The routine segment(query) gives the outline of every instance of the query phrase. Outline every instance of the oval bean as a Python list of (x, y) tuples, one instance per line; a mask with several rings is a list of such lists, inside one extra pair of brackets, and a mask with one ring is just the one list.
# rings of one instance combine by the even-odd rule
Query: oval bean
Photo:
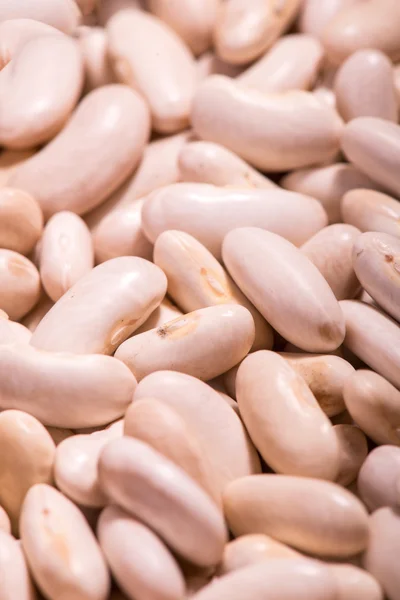
[[(288, 341), (307, 351), (314, 352), (324, 352), (336, 349), (344, 339), (344, 320), (334, 295), (327, 282), (308, 258), (290, 242), (271, 232), (249, 227), (232, 231), (225, 237), (222, 251), (224, 262), (235, 282), (271, 325)], [(287, 281), (291, 282), (291, 294), (287, 293)]]
[(1, 41), (0, 50), (0, 68), (2, 69), (11, 61), (13, 57), (22, 47), (26, 43), (35, 38), (50, 35), (62, 35), (60, 31), (54, 27), (33, 19), (17, 18), (0, 22), (0, 37)]
[(93, 353), (112, 354), (118, 346), (138, 328), (161, 302), (165, 294), (167, 286), (166, 277), (158, 267), (143, 259), (134, 257), (119, 257), (101, 264), (81, 278), (48, 312), (35, 330), (31, 342), (35, 347), (54, 352), (73, 352), (78, 354)]
[(146, 444), (132, 438), (125, 437), (109, 443), (102, 451), (99, 461), (99, 474), (101, 486), (111, 502), (120, 506), (149, 526), (156, 532), (176, 551), (186, 559), (201, 566), (210, 566), (217, 563), (221, 557), (226, 537), (225, 525), (221, 514), (206, 492), (180, 468)]
[(372, 512), (379, 508), (386, 506), (400, 506), (400, 449), (391, 445), (385, 445), (374, 449), (370, 452), (362, 466), (358, 476), (357, 485), (358, 492), (361, 498), (366, 505)]
[(12, 320), (19, 320), (31, 310), (39, 299), (40, 293), (40, 277), (35, 265), (24, 256), (11, 250), (4, 249), (0, 249), (0, 308), (6, 311)]
[(348, 7), (361, 1), (359, 0), (304, 0), (301, 6), (298, 25), (300, 30), (316, 37), (320, 37), (325, 28), (341, 9)]
[(167, 230), (178, 229), (192, 235), (209, 250), (217, 259), (221, 259), (221, 245), (226, 234), (237, 227), (254, 226), (265, 228), (286, 238), (296, 245), (300, 245), (327, 224), (326, 213), (317, 201), (309, 197), (281, 190), (232, 188), (221, 188), (212, 185), (202, 184), (179, 183), (156, 190), (146, 198), (142, 213), (142, 223), (146, 236), (154, 243), (159, 235)]
[(236, 536), (251, 533), (265, 533), (300, 550), (320, 556), (347, 557), (358, 553), (366, 548), (368, 541), (368, 515), (363, 505), (355, 496), (345, 489), (333, 483), (316, 479), (283, 475), (253, 475), (238, 480), (229, 484), (224, 493), (224, 508), (229, 527)]
[(335, 564), (329, 564), (329, 569), (334, 578), (335, 578), (338, 596), (338, 600), (358, 600), (362, 598), (365, 600), (384, 600), (383, 596), (383, 592), (381, 587), (377, 580), (364, 570), (355, 566), (350, 564), (337, 563)]
[(224, 575), (230, 572), (238, 570), (256, 563), (267, 561), (274, 559), (287, 559), (300, 558), (302, 555), (295, 550), (265, 534), (247, 534), (239, 537), (226, 544), (223, 555), (218, 574)]
[[(46, 218), (60, 210), (70, 210), (79, 214), (85, 213), (100, 203), (122, 183), (139, 161), (149, 134), (150, 121), (147, 107), (143, 99), (135, 92), (125, 86), (114, 84), (93, 91), (84, 98), (63, 130), (46, 146), (16, 169), (10, 178), (9, 185), (17, 187), (31, 193), (39, 202)], [(68, 173), (67, 181), (64, 173)]]
[(370, 231), (382, 232), (399, 237), (400, 205), (398, 201), (388, 195), (375, 191), (367, 189), (355, 189), (344, 194), (341, 204), (341, 210), (343, 221), (356, 227), (363, 232)]
[(7, 532), (0, 530), (0, 575), (2, 583), (1, 594), (3, 600), (14, 600), (18, 597), (18, 600), (37, 600), (36, 592), (30, 576), (23, 550), (18, 540), (14, 538)]
[(0, 22), (11, 19), (27, 18), (42, 22), (52, 26), (68, 34), (72, 33), (79, 23), (80, 13), (76, 3), (72, 0), (45, 0), (38, 2), (33, 2), (29, 0), (15, 0), (11, 3), (7, 0), (1, 0), (0, 5)]
[(7, 249), (12, 250), (21, 254), (28, 254), (33, 248), (41, 236), (43, 228), (43, 216), (39, 205), (35, 199), (27, 193), (15, 188), (4, 187), (0, 189), (0, 247)]
[[(333, 109), (319, 100), (310, 92), (295, 90), (280, 94), (268, 94), (242, 86), (240, 83), (220, 75), (209, 76), (199, 87), (194, 98), (191, 118), (194, 131), (201, 139), (222, 144), (258, 169), (265, 171), (282, 171), (309, 166), (332, 160), (338, 152), (342, 124), (340, 119)], [(296, 130), (296, 136), (291, 135)]]

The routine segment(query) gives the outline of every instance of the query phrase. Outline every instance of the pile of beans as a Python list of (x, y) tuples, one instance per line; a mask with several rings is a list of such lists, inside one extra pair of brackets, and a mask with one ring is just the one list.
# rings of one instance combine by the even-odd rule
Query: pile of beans
[(400, 0), (0, 0), (0, 600), (400, 600), (400, 74)]

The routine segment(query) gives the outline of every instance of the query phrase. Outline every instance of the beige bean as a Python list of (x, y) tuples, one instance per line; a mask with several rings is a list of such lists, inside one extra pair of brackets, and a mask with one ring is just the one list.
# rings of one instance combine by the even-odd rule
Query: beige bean
[(249, 62), (255, 59), (272, 46), (281, 34), (288, 28), (295, 18), (300, 6), (300, 0), (287, 0), (283, 2), (275, 0), (268, 1), (258, 0), (232, 0), (228, 2), (223, 2), (220, 9), (214, 34), (214, 40), (217, 53), (223, 60), (235, 64), (241, 64)]
[[(344, 339), (344, 320), (337, 301), (327, 282), (309, 259), (289, 241), (273, 233), (256, 228), (247, 227), (232, 231), (225, 237), (222, 251), (224, 263), (235, 282), (266, 319), (285, 339), (310, 352), (325, 352), (336, 349)], [(287, 281), (291, 281), (291, 294), (287, 293)]]
[(105, 561), (93, 533), (80, 510), (62, 494), (48, 485), (38, 484), (29, 489), (23, 505), (20, 524), (22, 545), (35, 580), (41, 590), (49, 600), (57, 600), (63, 596), (66, 600), (80, 599), (95, 600), (107, 600), (110, 586), (110, 578)]
[(2, 457), (0, 468), (0, 503), (7, 512), (11, 520), (13, 533), (18, 534), (18, 524), (21, 508), (25, 495), (32, 486), (38, 483), (51, 484), (53, 479), (53, 466), (55, 455), (55, 445), (49, 434), (40, 422), (34, 416), (18, 410), (7, 410), (0, 413), (0, 453)]
[[(380, 375), (371, 371), (359, 370), (346, 381), (344, 388), (344, 397), (347, 409), (356, 423), (376, 444), (389, 444), (400, 446), (400, 392)], [(380, 348), (375, 352), (381, 352)]]
[(396, 237), (383, 233), (367, 232), (360, 235), (354, 246), (353, 255), (354, 269), (363, 287), (385, 311), (398, 321), (400, 321), (400, 294), (398, 284), (400, 276), (400, 240)]
[(244, 568), (253, 564), (268, 561), (272, 559), (288, 559), (299, 558), (302, 556), (297, 551), (265, 534), (247, 534), (239, 537), (226, 544), (218, 573), (222, 575)]
[(242, 360), (248, 353), (252, 347), (255, 335), (254, 322), (250, 312), (242, 306), (234, 304), (223, 304), (197, 310), (163, 324), (157, 328), (132, 337), (121, 344), (116, 351), (115, 357), (125, 363), (139, 381), (151, 373), (162, 370), (179, 371), (206, 381), (220, 375)]
[(210, 584), (194, 596), (194, 600), (240, 600), (247, 597), (252, 598), (269, 598), (273, 600), (289, 600), (294, 597), (298, 600), (318, 600), (322, 598), (329, 600), (337, 599), (335, 581), (327, 567), (317, 563), (295, 558), (288, 560), (272, 559), (263, 563), (249, 566), (227, 575)]
[(45, 23), (54, 27), (68, 34), (73, 32), (79, 23), (80, 17), (80, 12), (76, 3), (72, 0), (47, 0), (39, 2), (33, 2), (29, 0), (15, 0), (11, 3), (7, 0), (1, 0), (0, 5), (0, 22), (11, 19), (31, 19)]
[(370, 524), (369, 543), (363, 559), (364, 566), (380, 583), (387, 597), (391, 600), (399, 600), (400, 596), (400, 577), (397, 560), (399, 552), (400, 528), (400, 514), (397, 509), (387, 507), (383, 507), (374, 512), (370, 517)]
[(55, 35), (63, 35), (59, 30), (52, 26), (36, 20), (23, 18), (5, 20), (0, 22), (0, 68), (3, 69), (12, 59), (15, 54), (21, 49), (24, 44), (33, 39), (40, 36)]
[[(282, 171), (309, 166), (328, 161), (334, 158), (339, 148), (339, 138), (342, 127), (341, 120), (332, 108), (318, 100), (312, 93), (299, 90), (295, 90), (280, 94), (268, 94), (245, 87), (229, 78), (217, 74), (208, 78), (199, 86), (194, 99), (191, 118), (195, 133), (202, 139), (222, 144), (255, 167), (263, 171)], [(291, 135), (296, 130), (296, 136)]]
[(360, 284), (354, 271), (352, 258), (353, 254), (353, 247), (361, 232), (356, 228), (350, 225), (342, 224), (334, 224), (322, 229), (301, 246), (301, 250), (318, 269), (327, 281), (338, 300), (355, 298), (360, 288)]
[[(78, 100), (83, 82), (83, 68), (82, 59), (76, 42), (68, 37), (57, 34), (34, 38), (22, 45), (16, 52), (9, 64), (0, 71), (1, 94), (0, 99), (0, 143), (4, 146), (16, 149), (30, 148), (49, 140), (60, 131)], [(62, 64), (63, 78), (57, 77)]]
[(73, 352), (78, 354), (93, 353), (112, 354), (118, 346), (138, 328), (161, 302), (165, 294), (167, 286), (166, 278), (161, 269), (144, 259), (133, 257), (119, 257), (99, 265), (78, 281), (48, 312), (35, 330), (31, 343), (38, 348), (59, 352)]
[(398, 324), (384, 313), (374, 306), (351, 300), (343, 300), (340, 304), (345, 320), (346, 326), (345, 346), (372, 369), (384, 377), (394, 385), (400, 388), (400, 375), (399, 371), (400, 361), (400, 328)]
[(298, 23), (300, 31), (310, 34), (316, 37), (320, 37), (324, 30), (324, 29), (340, 10), (361, 1), (359, 0), (304, 0), (300, 10), (299, 21)]
[(54, 304), (52, 300), (51, 301), (43, 291), (38, 302), (35, 306), (22, 320), (22, 324), (26, 327), (33, 333), (36, 328), (44, 316), (50, 309)]
[(353, 2), (344, 4), (343, 8), (330, 20), (322, 33), (322, 40), (329, 59), (332, 63), (339, 64), (357, 50), (365, 48), (372, 48), (380, 50), (386, 54), (393, 60), (398, 60), (400, 56), (400, 45), (397, 33), (400, 22), (400, 6), (397, 0), (368, 0), (364, 2)]
[(135, 332), (136, 335), (162, 326), (164, 322), (170, 321), (179, 317), (183, 317), (183, 314), (166, 296), (162, 301), (160, 305), (155, 309), (147, 319)]
[(325, 414), (330, 417), (340, 414), (345, 408), (343, 393), (344, 384), (348, 377), (354, 373), (354, 369), (349, 362), (338, 356), (330, 355), (318, 355), (299, 353), (285, 352), (280, 355), (287, 360), (292, 368), (303, 378), (320, 405)]
[(398, 105), (393, 78), (393, 66), (390, 60), (383, 52), (373, 49), (363, 49), (356, 52), (346, 59), (339, 69), (335, 78), (334, 88), (337, 104), (337, 109), (345, 121), (360, 117), (377, 117), (397, 123)]
[(88, 434), (82, 434), (69, 437), (59, 444), (56, 451), (54, 467), (54, 477), (58, 488), (68, 497), (77, 504), (96, 508), (106, 506), (107, 500), (99, 486), (97, 467), (99, 456), (102, 450), (110, 440), (117, 439), (122, 436), (124, 423), (120, 420), (104, 430)]
[[(365, 174), (352, 165), (341, 163), (336, 163), (330, 165), (297, 170), (290, 173), (281, 179), (280, 184), (283, 188), (291, 191), (311, 196), (319, 200), (327, 213), (330, 223), (335, 223), (341, 221), (340, 205), (343, 195), (355, 188), (378, 189), (379, 187)], [(358, 226), (356, 223), (349, 222), (352, 224)]]
[(35, 153), (31, 150), (3, 150), (0, 154), (0, 188), (8, 186), (8, 182), (12, 174), (18, 166), (22, 164)]
[(261, 468), (258, 456), (239, 417), (226, 402), (222, 400), (219, 394), (206, 384), (190, 376), (180, 373), (163, 371), (151, 374), (140, 382), (135, 393), (134, 401), (146, 398), (155, 398), (176, 410), (201, 445), (203, 457), (214, 468), (217, 488), (222, 492), (227, 483), (239, 477), (260, 472)]
[(10, 519), (7, 513), (4, 508), (0, 506), (0, 532), (4, 532), (8, 534), (11, 534), (11, 524)]
[(20, 323), (8, 320), (9, 319), (0, 319), (0, 344), (29, 344), (31, 337), (31, 333), (25, 326)]
[(55, 302), (80, 279), (91, 271), (94, 265), (94, 257), (92, 240), (90, 232), (82, 219), (74, 213), (66, 211), (62, 211), (53, 215), (47, 223), (41, 240), (40, 263), (40, 273), (43, 286), (48, 296)]
[(383, 600), (383, 592), (381, 587), (377, 580), (364, 570), (351, 564), (335, 563), (337, 564), (329, 564), (329, 570), (335, 579), (338, 597), (337, 595), (337, 600), (361, 600)]
[(334, 483), (310, 478), (281, 475), (255, 475), (243, 478), (229, 484), (224, 493), (224, 504), (226, 517), (230, 528), (236, 536), (251, 533), (263, 533), (306, 552), (321, 556), (345, 557), (357, 554), (366, 548), (368, 540), (368, 515), (362, 503), (350, 492)]
[(187, 0), (183, 6), (181, 2), (169, 2), (167, 3), (163, 0), (148, 0), (148, 6), (151, 12), (168, 24), (186, 43), (195, 55), (200, 54), (209, 49), (212, 43), (212, 37), (215, 23), (220, 5), (220, 0)]
[(324, 51), (320, 42), (314, 37), (303, 34), (292, 34), (280, 38), (264, 56), (238, 76), (237, 80), (243, 85), (266, 93), (270, 92), (279, 93), (298, 89), (307, 90), (311, 88), (316, 80), (323, 61)]
[(35, 266), (24, 256), (11, 250), (4, 249), (0, 249), (0, 307), (7, 312), (11, 319), (15, 320), (19, 320), (30, 311), (39, 299), (40, 293), (40, 279), (39, 274)]
[(146, 444), (133, 438), (126, 437), (109, 443), (102, 451), (99, 461), (99, 474), (101, 486), (111, 502), (120, 506), (149, 526), (165, 540), (167, 544), (186, 559), (202, 566), (210, 566), (217, 563), (221, 557), (226, 537), (225, 525), (221, 514), (206, 492), (180, 468)]
[(28, 194), (20, 190), (13, 188), (5, 187), (0, 189), (0, 247), (7, 249), (12, 250), (21, 254), (27, 254), (31, 251), (41, 235), (43, 227), (43, 216), (40, 207), (35, 199)]
[(127, 10), (116, 13), (107, 25), (109, 49), (115, 71), (119, 80), (139, 90), (147, 100), (151, 110), (153, 128), (162, 133), (170, 133), (182, 129), (188, 125), (190, 109), (196, 85), (196, 74), (195, 63), (190, 51), (178, 35), (159, 19), (150, 14), (136, 10)]
[(192, 236), (180, 231), (169, 230), (164, 232), (157, 238), (154, 250), (154, 261), (163, 271), (166, 275), (168, 280), (168, 294), (181, 308), (185, 313), (212, 306), (217, 306), (223, 304), (240, 304), (249, 310), (254, 320), (256, 336), (252, 347), (253, 351), (263, 348), (272, 348), (273, 342), (273, 331), (260, 314), (242, 293), (229, 276), (221, 265), (207, 249)]
[(379, 508), (386, 506), (400, 506), (400, 448), (390, 445), (383, 445), (372, 450), (361, 467), (357, 482), (358, 493), (365, 504), (372, 512)]
[(346, 487), (355, 481), (362, 466), (368, 454), (368, 446), (365, 434), (357, 427), (353, 425), (343, 424), (336, 424), (333, 428), (338, 440), (339, 448), (339, 471), (335, 481), (342, 486)]
[(82, 26), (77, 29), (77, 37), (80, 49), (82, 53), (85, 71), (85, 89), (89, 91), (101, 86), (114, 82), (114, 76), (108, 52), (107, 38), (106, 33), (103, 28)]
[(109, 85), (93, 91), (84, 98), (61, 133), (49, 144), (15, 170), (10, 179), (9, 184), (29, 192), (39, 201), (46, 218), (61, 210), (69, 210), (82, 214), (99, 204), (122, 183), (139, 161), (149, 134), (149, 114), (145, 103), (139, 95), (125, 86), (117, 85)]
[(211, 142), (195, 141), (185, 145), (180, 152), (178, 159), (181, 180), (189, 182), (209, 183), (218, 186), (230, 186), (264, 188), (276, 188), (277, 186), (269, 179), (244, 161), (237, 155), (218, 144)]
[(194, 433), (179, 412), (167, 404), (153, 398), (143, 398), (132, 403), (125, 414), (124, 421), (124, 434), (143, 441), (180, 467), (206, 491), (216, 502), (220, 505), (220, 493), (216, 485), (216, 478), (213, 466), (208, 456), (203, 456), (201, 444)]
[(8, 532), (0, 531), (0, 575), (2, 584), (1, 589), (1, 596), (2, 600), (37, 600), (37, 595), (29, 573), (25, 557), (19, 541), (12, 537)]
[(27, 344), (19, 345), (0, 345), (0, 408), (24, 410), (39, 419), (43, 424), (63, 428), (80, 428), (106, 424), (123, 415), (132, 398), (136, 383), (134, 377), (126, 366), (114, 358), (95, 354), (78, 356), (70, 353), (51, 353), (42, 351)]
[(267, 351), (261, 351), (249, 355), (241, 364), (238, 371), (236, 382), (237, 399), (241, 416), (252, 440), (266, 462), (274, 471), (290, 475), (300, 475), (334, 480), (338, 471), (339, 448), (335, 434), (330, 421), (322, 411), (315, 398), (301, 376), (296, 373), (282, 357), (275, 353)]
[(400, 185), (395, 157), (400, 150), (400, 126), (385, 120), (371, 117), (360, 117), (349, 122), (344, 129), (342, 137), (342, 149), (351, 162), (375, 181), (396, 195), (400, 195)]
[(281, 190), (233, 188), (222, 188), (206, 184), (177, 183), (155, 191), (146, 198), (142, 213), (142, 223), (146, 236), (154, 243), (159, 235), (167, 230), (178, 229), (192, 235), (210, 251), (217, 259), (221, 259), (221, 248), (223, 240), (227, 233), (238, 227), (251, 226), (261, 227), (283, 236), (295, 244), (300, 245), (327, 224), (326, 213), (317, 201), (309, 197)]
[[(130, 597), (139, 600), (145, 600), (151, 598), (155, 600), (177, 600), (184, 597), (185, 591), (185, 584), (183, 576), (175, 559), (163, 542), (147, 527), (116, 506), (108, 506), (102, 513), (99, 520), (97, 530), (100, 544), (110, 566), (112, 572), (119, 585)], [(125, 560), (129, 555), (129, 562)]]
[(341, 211), (344, 222), (355, 226), (363, 232), (370, 231), (378, 231), (399, 237), (400, 233), (399, 225), (400, 219), (400, 203), (389, 195), (367, 189), (355, 189), (346, 193), (343, 197), (341, 205)]

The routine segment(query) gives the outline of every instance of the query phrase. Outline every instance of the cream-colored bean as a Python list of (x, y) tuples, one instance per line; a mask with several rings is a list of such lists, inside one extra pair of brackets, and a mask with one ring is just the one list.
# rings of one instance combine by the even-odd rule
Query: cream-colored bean
[(226, 544), (220, 566), (219, 567), (218, 574), (224, 575), (228, 573), (251, 565), (257, 563), (279, 558), (286, 559), (300, 558), (302, 555), (295, 550), (265, 534), (247, 534), (239, 537)]
[(400, 56), (400, 45), (397, 33), (400, 23), (400, 6), (397, 0), (369, 0), (346, 3), (328, 23), (322, 34), (322, 40), (329, 59), (332, 63), (339, 64), (358, 49), (369, 48), (380, 50), (386, 54), (393, 60), (398, 60)]
[[(170, 551), (156, 535), (145, 525), (138, 521), (121, 509), (115, 506), (108, 506), (101, 514), (97, 528), (99, 542), (109, 564), (112, 572), (120, 587), (127, 593), (129, 597), (138, 600), (177, 600), (183, 598), (185, 594), (185, 584), (183, 576), (175, 559)], [(130, 560), (125, 560), (128, 555)]]
[[(343, 316), (337, 301), (327, 282), (309, 259), (291, 243), (279, 235), (257, 228), (246, 227), (232, 231), (225, 237), (222, 251), (224, 263), (235, 282), (271, 325), (288, 341), (309, 352), (325, 352), (336, 349), (343, 341), (345, 333)], [(290, 281), (291, 294), (288, 294), (287, 281)]]
[(344, 343), (347, 348), (375, 371), (384, 377), (394, 385), (400, 388), (400, 327), (397, 323), (376, 307), (357, 301), (345, 300), (340, 302), (346, 325), (346, 334)]
[(165, 275), (158, 267), (143, 259), (134, 257), (119, 257), (101, 264), (80, 279), (48, 312), (35, 330), (31, 344), (39, 348), (56, 352), (93, 353), (112, 354), (118, 346), (138, 328), (161, 302), (166, 292), (167, 282)]
[(334, 88), (338, 111), (346, 122), (358, 117), (377, 117), (397, 123), (398, 109), (398, 103), (393, 80), (393, 65), (387, 56), (379, 50), (363, 49), (356, 52), (346, 59), (339, 69), (335, 78)]
[(388, 507), (383, 507), (374, 512), (370, 517), (370, 526), (369, 543), (363, 559), (364, 566), (380, 583), (387, 597), (391, 600), (399, 600), (400, 596), (400, 575), (397, 558), (399, 554), (400, 548), (399, 542), (400, 538), (400, 512), (396, 509)]
[(168, 294), (181, 308), (185, 313), (212, 306), (217, 306), (223, 304), (235, 304), (242, 305), (250, 311), (254, 321), (256, 334), (252, 349), (272, 348), (273, 342), (273, 331), (260, 314), (242, 293), (229, 276), (221, 265), (207, 249), (192, 236), (180, 231), (169, 230), (163, 233), (157, 238), (154, 250), (154, 261), (166, 274), (168, 281)]
[(40, 293), (40, 279), (39, 274), (35, 266), (24, 256), (11, 250), (4, 249), (0, 249), (0, 307), (7, 312), (12, 320), (19, 320), (30, 311), (39, 299)]
[[(371, 371), (359, 370), (346, 380), (344, 388), (344, 398), (347, 409), (356, 423), (376, 444), (389, 444), (400, 446), (400, 392), (380, 375)], [(366, 320), (367, 326), (369, 325), (369, 320)], [(380, 348), (376, 352), (381, 352)]]
[(18, 534), (18, 525), (22, 503), (26, 494), (31, 487), (38, 483), (51, 484), (53, 479), (53, 467), (55, 455), (55, 445), (50, 435), (39, 421), (29, 414), (18, 410), (6, 410), (0, 413), (0, 453), (2, 457), (0, 468), (0, 503), (7, 512), (11, 520), (13, 533)]
[(316, 37), (320, 37), (324, 29), (338, 12), (345, 7), (348, 7), (361, 1), (359, 0), (304, 0), (300, 9), (299, 22), (299, 27), (300, 31), (310, 34)]
[(288, 29), (295, 18), (301, 3), (300, 0), (267, 0), (231, 0), (222, 3), (217, 20), (214, 35), (214, 40), (217, 53), (222, 59), (234, 64), (240, 64), (247, 63), (255, 59), (268, 50), (283, 32)]
[(186, 559), (202, 566), (210, 566), (216, 564), (220, 559), (226, 539), (226, 533), (223, 518), (215, 504), (204, 490), (180, 468), (146, 444), (133, 438), (124, 437), (110, 442), (102, 451), (99, 461), (99, 476), (101, 485), (110, 502), (120, 506), (149, 526), (165, 540), (167, 544)]
[(11, 524), (10, 519), (7, 513), (4, 508), (0, 506), (0, 532), (4, 532), (10, 535), (11, 531)]
[(320, 405), (325, 414), (330, 417), (340, 414), (345, 408), (343, 393), (344, 384), (348, 377), (354, 373), (354, 369), (349, 362), (338, 356), (330, 355), (318, 355), (289, 352), (285, 352), (280, 355), (287, 360), (292, 368), (303, 378)]
[(260, 472), (261, 468), (258, 456), (239, 417), (226, 402), (222, 400), (219, 394), (206, 384), (190, 376), (180, 373), (163, 371), (154, 373), (140, 382), (135, 393), (134, 401), (146, 398), (155, 398), (177, 411), (198, 441), (201, 446), (203, 456), (214, 469), (217, 489), (222, 492), (227, 483), (239, 477)]
[(255, 475), (240, 479), (229, 484), (224, 492), (224, 504), (226, 517), (230, 528), (236, 536), (251, 533), (265, 533), (300, 550), (320, 556), (345, 557), (359, 553), (366, 548), (368, 541), (368, 515), (363, 505), (353, 494), (336, 484), (311, 478), (280, 475)]
[(37, 20), (22, 18), (17, 18), (4, 21), (0, 21), (0, 69), (2, 69), (11, 61), (13, 57), (22, 47), (26, 43), (35, 38), (50, 35), (63, 35), (58, 29)]
[(337, 592), (337, 600), (367, 600), (384, 600), (383, 596), (383, 592), (381, 587), (377, 580), (364, 570), (351, 564), (336, 563), (327, 565), (331, 573), (335, 579)]
[(179, 317), (183, 317), (183, 314), (166, 296), (161, 303), (151, 314), (148, 318), (135, 332), (136, 335), (162, 326), (163, 323), (170, 321)]
[(342, 122), (333, 109), (316, 98), (312, 93), (299, 90), (295, 90), (280, 94), (268, 94), (245, 87), (229, 78), (219, 75), (215, 75), (208, 78), (199, 86), (194, 99), (191, 118), (195, 133), (202, 139), (222, 144), (255, 167), (263, 171), (282, 171), (314, 165), (331, 160), (338, 153)]
[(31, 488), (27, 494), (23, 505), (20, 524), (22, 545), (31, 571), (39, 587), (49, 600), (58, 600), (63, 597), (67, 600), (106, 600), (109, 594), (110, 578), (105, 561), (93, 533), (80, 510), (62, 494), (48, 485), (38, 484)]
[(359, 236), (354, 246), (353, 255), (354, 269), (363, 287), (380, 306), (389, 314), (398, 321), (400, 321), (400, 293), (399, 289), (400, 273), (400, 238), (383, 233), (367, 232)]
[(31, 333), (25, 326), (20, 323), (8, 320), (9, 319), (0, 319), (0, 344), (29, 344), (31, 337)]
[(188, 0), (183, 5), (179, 1), (166, 2), (163, 0), (148, 0), (148, 6), (151, 12), (168, 24), (187, 44), (195, 55), (200, 54), (209, 49), (212, 43), (212, 36), (215, 23), (220, 5), (220, 0)]
[(108, 52), (107, 38), (106, 33), (103, 28), (82, 26), (77, 29), (77, 37), (80, 49), (83, 57), (85, 72), (85, 89), (89, 91), (101, 86), (109, 84), (115, 80)]
[(8, 532), (0, 531), (0, 567), (1, 589), (1, 600), (37, 600), (37, 595), (29, 573), (25, 557), (19, 541), (12, 537)]
[(346, 193), (343, 197), (341, 204), (341, 210), (343, 221), (357, 227), (363, 232), (370, 231), (374, 231), (386, 233), (395, 236), (400, 237), (400, 206), (399, 202), (390, 196), (379, 192), (366, 189), (355, 189)]
[(360, 284), (354, 271), (352, 256), (354, 245), (361, 232), (356, 228), (350, 225), (342, 224), (334, 224), (322, 229), (300, 247), (302, 251), (318, 269), (327, 281), (338, 300), (355, 298), (360, 288)]
[(203, 455), (201, 446), (196, 436), (179, 412), (167, 404), (153, 398), (143, 398), (132, 403), (125, 414), (124, 421), (124, 434), (145, 442), (180, 467), (206, 491), (220, 505), (220, 493), (217, 489), (214, 468), (208, 457)]
[(43, 286), (48, 296), (55, 302), (80, 279), (90, 272), (94, 265), (94, 255), (91, 234), (83, 220), (73, 212), (62, 211), (53, 215), (47, 223), (41, 240), (40, 263), (40, 273)]
[(1, 0), (0, 5), (0, 22), (11, 19), (30, 19), (48, 24), (68, 34), (73, 32), (79, 24), (80, 16), (80, 12), (75, 1), (71, 0), (46, 0), (39, 2), (33, 2), (30, 0), (13, 0), (10, 4), (9, 0)]
[(223, 240), (228, 232), (239, 227), (252, 226), (265, 228), (286, 238), (299, 246), (327, 224), (327, 215), (317, 200), (309, 197), (277, 189), (225, 188), (204, 184), (178, 183), (155, 191), (146, 198), (142, 213), (142, 223), (146, 236), (154, 243), (159, 235), (167, 230), (174, 229), (183, 231), (193, 236), (209, 250), (217, 259), (221, 259), (221, 248)]
[(336, 424), (333, 428), (338, 440), (339, 448), (339, 471), (335, 481), (341, 485), (346, 487), (355, 481), (362, 466), (368, 454), (368, 446), (365, 434), (357, 427), (353, 425), (343, 424)]
[[(297, 170), (290, 173), (281, 179), (280, 184), (284, 189), (311, 196), (319, 200), (327, 213), (330, 223), (335, 223), (341, 221), (341, 207), (340, 205), (343, 195), (355, 188), (376, 189), (380, 187), (375, 183), (365, 174), (352, 165), (343, 163), (336, 163), (330, 165)], [(357, 226), (356, 223), (350, 223)]]
[(39, 201), (46, 218), (60, 210), (70, 210), (79, 214), (85, 213), (100, 203), (122, 183), (139, 161), (149, 134), (149, 114), (146, 104), (138, 94), (126, 86), (118, 85), (109, 85), (93, 91), (83, 99), (66, 126), (54, 140), (15, 170), (10, 179), (9, 184), (29, 192)]
[(0, 247), (7, 249), (12, 250), (21, 254), (27, 254), (31, 251), (41, 235), (43, 227), (43, 216), (40, 207), (35, 199), (25, 192), (14, 188), (5, 187), (0, 189)]
[(285, 360), (276, 353), (265, 351), (250, 354), (240, 365), (236, 381), (236, 391), (240, 414), (252, 440), (267, 464), (275, 471), (280, 473), (327, 479), (335, 479), (338, 471), (339, 448), (335, 434), (331, 424), (303, 379)]
[(390, 445), (383, 445), (372, 450), (361, 467), (357, 482), (358, 493), (365, 504), (372, 512), (379, 508), (386, 506), (400, 506), (400, 448)]
[(109, 441), (121, 437), (123, 432), (123, 423), (121, 419), (104, 430), (88, 434), (82, 434), (69, 437), (59, 444), (56, 451), (54, 467), (54, 477), (58, 488), (76, 504), (96, 508), (106, 506), (107, 500), (99, 486), (97, 467), (100, 453)]
[(400, 195), (400, 185), (396, 160), (396, 156), (400, 151), (400, 126), (385, 120), (371, 117), (360, 117), (348, 123), (344, 129), (341, 142), (343, 151), (351, 162), (375, 181), (396, 195)]
[[(83, 83), (83, 64), (77, 43), (68, 37), (59, 34), (34, 38), (24, 44), (18, 49), (10, 62), (0, 72), (0, 144), (9, 148), (20, 149), (33, 147), (51, 139), (62, 127), (77, 103)], [(62, 64), (63, 78), (58, 76)]]
[(146, 99), (150, 107), (153, 128), (162, 133), (170, 133), (182, 129), (188, 125), (190, 109), (196, 86), (196, 72), (195, 63), (190, 51), (178, 35), (159, 19), (150, 14), (133, 9), (121, 11), (114, 15), (107, 25), (109, 49), (115, 71), (120, 81), (126, 83), (139, 90)]
[(272, 92), (276, 93), (294, 90), (308, 90), (314, 85), (323, 62), (324, 51), (320, 42), (314, 37), (303, 34), (291, 34), (278, 40), (268, 52), (254, 64), (236, 78), (244, 86), (268, 93)]
[(251, 565), (222, 577), (216, 581), (211, 583), (195, 595), (193, 600), (240, 600), (247, 597), (256, 599), (267, 598), (274, 600), (289, 600), (294, 597), (298, 600), (318, 600), (322, 598), (329, 600), (337, 599), (335, 580), (327, 567), (318, 563), (296, 558), (286, 560), (272, 559), (261, 564)]
[(180, 152), (178, 159), (180, 174), (180, 179), (191, 183), (195, 182), (212, 184), (218, 186), (223, 186), (227, 185), (232, 186), (262, 188), (277, 188), (276, 184), (244, 161), (237, 155), (218, 144), (211, 142), (195, 141), (185, 145)]
[(125, 363), (139, 381), (151, 373), (162, 370), (178, 371), (207, 381), (224, 373), (244, 358), (253, 346), (255, 334), (254, 322), (250, 312), (242, 306), (235, 304), (222, 304), (197, 310), (163, 324), (157, 328), (132, 337), (121, 344), (116, 351), (115, 357)]
[(44, 316), (50, 309), (54, 304), (52, 300), (48, 298), (46, 294), (43, 291), (38, 302), (35, 306), (22, 320), (22, 324), (26, 327), (33, 333), (40, 322)]
[(23, 410), (38, 418), (43, 424), (63, 428), (76, 428), (107, 424), (123, 415), (132, 398), (136, 383), (134, 377), (125, 365), (112, 357), (95, 354), (78, 356), (70, 353), (51, 353), (42, 351), (27, 344), (19, 345), (0, 345), (0, 408)]
[(8, 182), (12, 174), (18, 166), (22, 164), (35, 153), (31, 150), (3, 150), (0, 154), (0, 188), (8, 186)]

